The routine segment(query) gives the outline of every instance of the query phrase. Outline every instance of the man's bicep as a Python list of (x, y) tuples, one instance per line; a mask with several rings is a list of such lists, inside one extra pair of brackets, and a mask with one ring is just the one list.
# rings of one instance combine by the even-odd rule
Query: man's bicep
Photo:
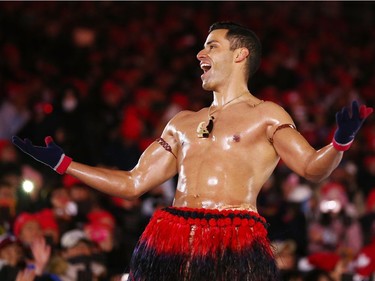
[(305, 176), (305, 169), (312, 154), (314, 154), (316, 151), (299, 132), (295, 129), (291, 127), (286, 127), (276, 133), (273, 138), (273, 145), (277, 153), (285, 164), (292, 170), (301, 176)]
[(289, 113), (280, 106), (270, 103), (270, 107), (268, 109), (267, 123), (269, 124), (267, 127), (267, 139), (273, 146), (277, 154), (288, 167), (299, 175), (304, 176), (304, 173), (308, 160), (315, 151), (306, 140), (298, 131)]
[(173, 137), (171, 137), (167, 134), (163, 134), (160, 138), (156, 139), (142, 154), (137, 165), (132, 171), (135, 186), (141, 194), (157, 186), (176, 175), (178, 170), (177, 167), (177, 144), (173, 141)]

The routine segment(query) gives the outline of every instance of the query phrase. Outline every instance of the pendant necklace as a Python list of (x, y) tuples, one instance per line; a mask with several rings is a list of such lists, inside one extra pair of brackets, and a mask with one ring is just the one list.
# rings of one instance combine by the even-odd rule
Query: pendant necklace
[(222, 109), (229, 104), (234, 101), (238, 99), (244, 95), (249, 93), (247, 92), (236, 97), (225, 103), (222, 107), (215, 110), (211, 113), (210, 110), (211, 112), (212, 103), (208, 110), (208, 118), (209, 120), (207, 126), (205, 126), (206, 122), (200, 122), (197, 128), (197, 136), (200, 138), (208, 138), (213, 129), (215, 116), (211, 115), (220, 109)]

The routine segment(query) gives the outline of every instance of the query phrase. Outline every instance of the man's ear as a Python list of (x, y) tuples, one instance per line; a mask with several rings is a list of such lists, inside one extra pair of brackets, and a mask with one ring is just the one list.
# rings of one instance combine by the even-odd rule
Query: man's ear
[(236, 51), (235, 58), (235, 62), (240, 62), (244, 60), (246, 60), (250, 53), (248, 49), (246, 48), (238, 48)]

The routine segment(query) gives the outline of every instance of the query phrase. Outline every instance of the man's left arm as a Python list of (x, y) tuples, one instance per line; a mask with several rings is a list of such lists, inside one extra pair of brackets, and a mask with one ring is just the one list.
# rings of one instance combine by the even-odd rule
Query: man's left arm
[(343, 152), (349, 149), (354, 140), (355, 136), (358, 132), (366, 118), (373, 112), (373, 109), (364, 105), (359, 106), (357, 102), (353, 101), (351, 111), (346, 107), (336, 114), (337, 128), (331, 143), (316, 151), (298, 131), (292, 129), (280, 130), (274, 137), (273, 145), (278, 154), (288, 167), (304, 178), (314, 182), (318, 182), (328, 177), (339, 164), (343, 156)]

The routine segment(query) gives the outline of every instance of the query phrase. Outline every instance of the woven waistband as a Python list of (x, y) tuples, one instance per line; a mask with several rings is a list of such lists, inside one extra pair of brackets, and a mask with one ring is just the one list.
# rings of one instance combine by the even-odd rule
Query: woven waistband
[(222, 210), (210, 209), (198, 208), (176, 207), (168, 207), (161, 210), (170, 214), (177, 217), (182, 218), (189, 224), (194, 224), (198, 221), (206, 220), (208, 224), (216, 224), (220, 226), (231, 225), (241, 225), (245, 223), (250, 226), (256, 223), (260, 223), (266, 228), (268, 228), (268, 224), (265, 219), (257, 213), (252, 211), (240, 210)]

